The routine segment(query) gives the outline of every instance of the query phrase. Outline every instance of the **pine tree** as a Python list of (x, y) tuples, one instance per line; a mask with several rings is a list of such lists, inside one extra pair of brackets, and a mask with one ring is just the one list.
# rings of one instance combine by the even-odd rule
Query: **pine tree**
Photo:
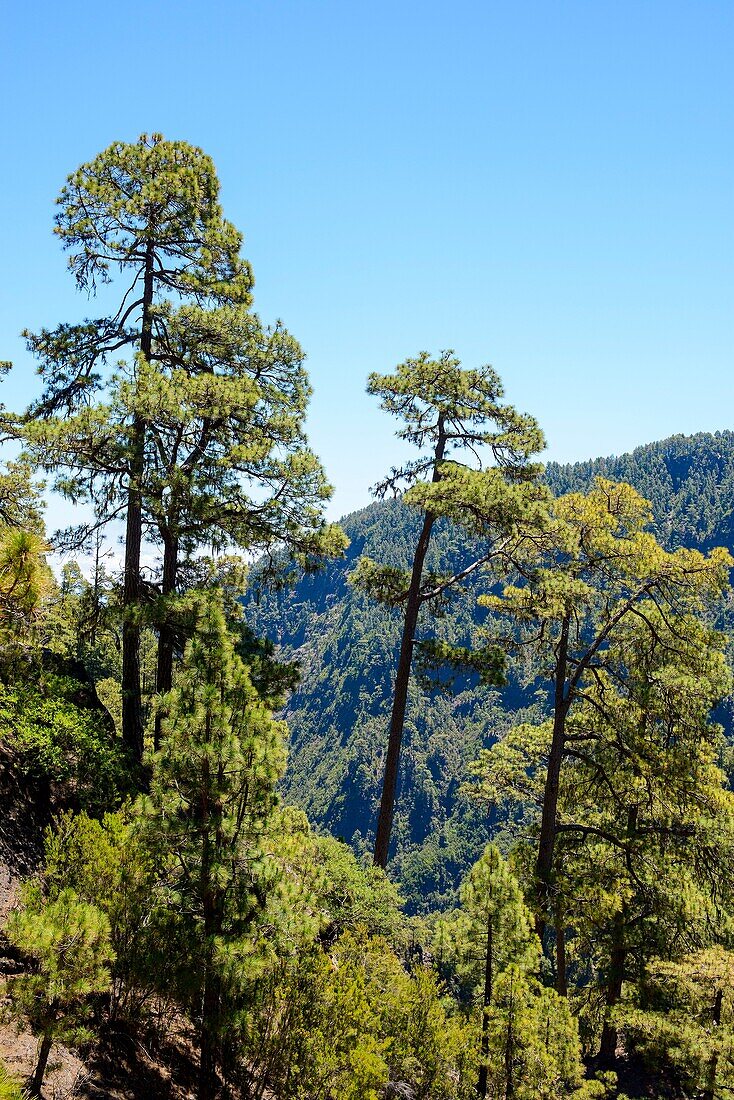
[[(404, 721), (420, 609), (438, 600), (492, 559), (500, 557), (530, 514), (536, 519), (538, 501), (543, 495), (533, 483), (539, 469), (528, 461), (544, 444), (535, 420), (502, 403), (503, 387), (493, 368), (465, 369), (449, 350), (434, 361), (426, 352), (404, 362), (390, 375), (371, 374), (367, 391), (379, 397), (383, 408), (403, 423), (397, 434), (418, 448), (420, 457), (391, 472), (374, 491), (380, 497), (407, 489), (403, 500), (421, 512), (422, 523), (409, 573), (363, 558), (353, 579), (380, 601), (403, 610), (403, 630), (394, 686), (392, 709), (374, 851), (375, 863), (385, 868), (388, 859)], [(447, 577), (423, 576), (433, 528), (440, 516), (463, 526), (480, 541), (479, 557)], [(502, 655), (493, 647), (473, 662), (487, 684), (501, 682)], [(431, 648), (427, 639), (424, 647), (430, 658)]]
[[(648, 529), (651, 517), (648, 503), (628, 485), (598, 478), (589, 494), (572, 493), (556, 500), (548, 529), (524, 548), (531, 550), (519, 565), (519, 583), (505, 587), (503, 594), (482, 596), (479, 602), (528, 630), (505, 636), (505, 643), (532, 650), (543, 673), (553, 685), (550, 723), (528, 735), (545, 764), (535, 871), (536, 925), (541, 941), (553, 908), (553, 882), (555, 847), (559, 833), (559, 800), (564, 766), (572, 759), (585, 735), (572, 733), (569, 727), (575, 708), (583, 704), (588, 685), (597, 683), (609, 659), (610, 646), (632, 617), (673, 652), (678, 639), (667, 618), (676, 613), (680, 624), (686, 624), (684, 616), (701, 614), (719, 598), (727, 587), (731, 556), (720, 547), (707, 555), (694, 550), (665, 551)], [(504, 784), (498, 777), (507, 766), (521, 786), (527, 783), (517, 762), (518, 744), (515, 738), (494, 750), (494, 758), (503, 763), (489, 784), (495, 792)], [(648, 609), (663, 617), (656, 630)], [(520, 729), (516, 735), (521, 742), (528, 731)]]
[(30, 1096), (40, 1096), (49, 1056), (54, 1041), (78, 1041), (88, 1034), (85, 1027), (90, 995), (107, 991), (110, 984), (109, 965), (113, 958), (109, 935), (109, 920), (94, 906), (80, 900), (72, 889), (64, 889), (52, 901), (43, 897), (36, 885), (26, 886), (22, 907), (12, 912), (4, 930), (8, 940), (33, 962), (33, 969), (10, 980), (8, 987), (12, 1014), (27, 1022), (40, 1039), (38, 1062), (29, 1082)]
[(606, 1009), (601, 1041), (601, 1057), (614, 1059), (618, 1034), (613, 1018), (626, 980), (643, 972), (651, 955), (676, 953), (707, 942), (726, 927), (725, 900), (732, 888), (730, 869), (734, 845), (734, 800), (719, 762), (724, 748), (720, 728), (710, 720), (713, 708), (732, 690), (723, 636), (691, 618), (663, 616), (655, 605), (644, 603), (639, 607), (646, 621), (634, 618), (623, 626), (609, 648), (604, 669), (585, 687), (583, 703), (568, 721), (574, 752), (562, 784), (557, 867), (588, 956), (595, 960), (602, 982)]
[[(252, 279), (248, 264), (240, 258), (241, 235), (223, 217), (218, 202), (218, 182), (212, 161), (197, 148), (183, 142), (168, 142), (156, 133), (133, 144), (117, 142), (72, 174), (59, 196), (55, 230), (70, 255), (68, 264), (79, 288), (93, 295), (98, 282), (109, 283), (117, 272), (122, 282), (118, 308), (110, 315), (27, 335), (30, 349), (37, 355), (46, 389), (32, 408), (26, 434), (33, 454), (47, 471), (62, 472), (55, 485), (72, 501), (92, 500), (96, 514), (93, 530), (124, 514), (125, 518), (124, 606), (122, 687), (123, 739), (136, 761), (142, 757), (143, 735), (139, 658), (140, 607), (143, 596), (141, 550), (144, 534), (143, 494), (149, 413), (137, 400), (139, 372), (156, 361), (155, 345), (165, 342), (168, 314), (160, 307), (169, 299), (182, 299), (201, 304), (222, 302), (249, 305)], [(87, 527), (70, 533), (67, 543), (76, 544), (91, 532)], [(108, 364), (125, 352), (129, 356), (120, 374)], [(127, 398), (120, 403), (120, 389), (126, 387)]]
[(650, 963), (644, 979), (644, 1007), (627, 1006), (621, 1014), (623, 1029), (638, 1050), (655, 1071), (662, 1065), (667, 1070), (672, 1068), (686, 1090), (693, 1090), (703, 1100), (718, 1100), (730, 1094), (734, 1084), (732, 1055), (734, 1051), (734, 954), (720, 947), (714, 947), (692, 953), (674, 961), (655, 960)]
[[(309, 449), (304, 434), (304, 420), (310, 391), (300, 346), (280, 324), (264, 330), (257, 316), (244, 306), (228, 304), (214, 309), (192, 306), (158, 311), (166, 322), (163, 336), (153, 341), (154, 366), (140, 366), (134, 395), (148, 426), (142, 511), (162, 548), (160, 595), (152, 614), (159, 633), (156, 691), (164, 695), (172, 686), (174, 650), (182, 647), (181, 617), (176, 615), (176, 595), (202, 575), (204, 547), (221, 554), (230, 549), (274, 555), (281, 551), (310, 569), (326, 554), (339, 554), (345, 542), (338, 527), (323, 522), (321, 508), (332, 492), (319, 462)], [(156, 748), (162, 715), (160, 707), (156, 719)]]
[(215, 1097), (222, 1033), (230, 1008), (267, 953), (267, 944), (258, 931), (268, 916), (267, 905), (277, 888), (280, 872), (267, 835), (276, 802), (275, 786), (284, 766), (283, 731), (254, 691), (245, 667), (234, 651), (219, 599), (213, 596), (201, 602), (196, 632), (188, 646), (178, 681), (167, 702), (163, 747), (154, 760), (150, 797), (146, 800), (147, 832), (164, 866), (163, 902), (170, 898), (183, 925), (182, 938), (187, 953), (182, 969), (188, 972), (194, 1014), (199, 1023), (200, 1049), (199, 1100)]
[(472, 1000), (477, 999), (481, 1005), (480, 1066), (477, 1091), (482, 1100), (487, 1096), (490, 1046), (490, 1015), (497, 979), (510, 964), (524, 973), (536, 969), (539, 963), (539, 949), (532, 930), (532, 917), (523, 900), (519, 886), (495, 845), (488, 845), (463, 882), (460, 891), (461, 910), (452, 917), (439, 921), (436, 931), (435, 949), (442, 970), (450, 959), (456, 976), (462, 984), (468, 984)]

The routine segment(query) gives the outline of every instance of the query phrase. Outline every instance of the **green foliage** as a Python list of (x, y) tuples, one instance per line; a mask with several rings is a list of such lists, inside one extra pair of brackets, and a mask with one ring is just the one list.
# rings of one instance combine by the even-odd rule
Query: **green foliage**
[(113, 741), (105, 713), (78, 703), (79, 696), (84, 694), (82, 686), (71, 678), (44, 672), (37, 683), (19, 681), (8, 688), (0, 684), (0, 715), (3, 725), (3, 738), (18, 755), (21, 766), (27, 774), (46, 778), (66, 788), (69, 795), (83, 807), (96, 812), (119, 805), (130, 785), (128, 763), (118, 741)]
[[(44, 392), (25, 417), (24, 434), (30, 457), (55, 476), (54, 487), (73, 503), (88, 502), (94, 511), (93, 522), (71, 527), (56, 539), (63, 548), (83, 546), (114, 520), (126, 516), (122, 632), (121, 735), (137, 763), (142, 762), (144, 730), (139, 638), (145, 621), (159, 632), (155, 692), (165, 695), (172, 687), (174, 658), (185, 646), (188, 605), (177, 598), (201, 581), (202, 549), (274, 553), (283, 549), (309, 569), (325, 555), (342, 553), (345, 541), (338, 527), (324, 523), (321, 507), (332, 491), (305, 438), (304, 420), (310, 392), (301, 349), (280, 323), (267, 330), (250, 310), (252, 273), (240, 255), (241, 235), (222, 215), (214, 163), (199, 148), (154, 134), (131, 144), (116, 142), (70, 176), (60, 196), (56, 224), (78, 287), (90, 292), (117, 273), (122, 283), (117, 310), (108, 316), (26, 335), (45, 383)], [(141, 547), (144, 536), (161, 550), (160, 575), (152, 585), (141, 573)], [(158, 748), (161, 716), (158, 712), (154, 740)]]
[(248, 1084), (252, 1095), (260, 1097), (267, 1088), (283, 1099), (314, 1097), (325, 1100), (333, 1096), (378, 1097), (389, 1081), (399, 1095), (450, 1100), (471, 1096), (473, 1067), (469, 1032), (461, 1020), (448, 1013), (431, 972), (420, 968), (411, 976), (402, 966), (386, 941), (359, 931), (345, 933), (326, 954), (310, 951), (276, 973), (259, 988), (256, 1021), (245, 1056), (252, 1068)]
[(655, 960), (648, 970), (638, 1003), (624, 1005), (617, 1015), (627, 1042), (656, 1070), (673, 1067), (683, 1087), (711, 1100), (719, 1100), (729, 1095), (734, 1085), (734, 958), (730, 952), (718, 947), (706, 949), (673, 962)]
[[(99, 523), (111, 519), (125, 497), (125, 486), (119, 484), (118, 470), (134, 460), (129, 450), (139, 442), (125, 436), (124, 422), (143, 411), (135, 408), (136, 372), (142, 361), (129, 365), (133, 382), (108, 367), (109, 359), (140, 344), (142, 330), (164, 337), (166, 296), (193, 296), (200, 303), (208, 300), (249, 303), (252, 278), (248, 265), (238, 256), (242, 237), (223, 217), (218, 201), (219, 186), (211, 159), (186, 142), (168, 142), (156, 133), (129, 144), (117, 142), (72, 174), (61, 192), (55, 230), (69, 254), (69, 265), (79, 288), (93, 293), (98, 282), (110, 282), (114, 271), (129, 278), (132, 295), (122, 293), (120, 309), (111, 316), (28, 335), (29, 346), (40, 360), (39, 372), (46, 383), (44, 394), (33, 410), (37, 418), (26, 426), (33, 457), (57, 476), (57, 487), (74, 501), (93, 495)], [(136, 286), (145, 271), (149, 273), (150, 286)], [(153, 326), (151, 310), (163, 304), (163, 309)]]
[(167, 991), (171, 918), (157, 907), (156, 889), (160, 869), (143, 843), (136, 813), (130, 807), (96, 820), (83, 813), (62, 813), (46, 834), (43, 880), (48, 897), (55, 899), (66, 889), (72, 889), (79, 898), (104, 913), (109, 922), (113, 959), (111, 1013), (136, 1018), (153, 991), (164, 997), (171, 994)]
[[(400, 364), (391, 375), (370, 374), (368, 381), (367, 392), (379, 397), (382, 408), (402, 422), (396, 434), (418, 448), (432, 447), (440, 433), (439, 419), (447, 433), (450, 452), (471, 445), (488, 447), (507, 461), (521, 464), (532, 454), (543, 449), (543, 436), (534, 420), (501, 403), (504, 391), (498, 375), (489, 365), (474, 369), (463, 368), (451, 351), (444, 351), (434, 361), (426, 351)], [(417, 459), (404, 469), (397, 480), (412, 483), (432, 470), (433, 460)], [(381, 488), (380, 494), (396, 485), (394, 473)]]
[[(391, 702), (391, 677), (401, 625), (394, 615), (345, 582), (360, 557), (388, 563), (397, 570), (408, 571), (419, 530), (419, 516), (400, 502), (385, 500), (343, 520), (351, 545), (345, 561), (328, 566), (322, 575), (302, 578), (292, 593), (270, 592), (258, 599), (249, 595), (245, 609), (249, 624), (272, 639), (285, 659), (298, 658), (302, 671), (300, 684), (289, 700), (285, 712), (291, 731), (289, 768), (284, 780), (285, 795), (307, 811), (310, 819), (349, 841), (357, 851), (365, 851), (373, 822), (373, 808), (379, 795), (380, 749)], [(501, 694), (475, 687), (470, 677), (457, 676), (453, 701), (427, 696), (411, 683), (404, 739), (402, 792), (396, 812), (394, 874), (410, 908), (454, 905), (459, 878), (478, 857), (490, 836), (491, 819), (460, 794), (471, 760), (513, 726), (547, 711), (547, 693), (534, 695), (535, 664), (521, 657), (510, 671), (510, 684)], [(734, 477), (734, 432), (672, 439), (617, 459), (599, 461), (598, 472), (613, 478), (622, 477), (653, 501), (653, 529), (669, 549), (689, 539), (692, 547), (722, 545), (734, 550), (734, 531), (730, 523), (730, 486)], [(488, 613), (475, 605), (482, 588), (475, 573), (466, 579), (466, 597), (452, 597), (441, 618), (419, 623), (419, 637), (433, 636), (449, 645), (482, 646), (478, 631)], [(425, 570), (438, 576), (452, 575), (455, 565), (475, 562), (476, 544), (455, 527), (439, 522), (434, 529)], [(547, 478), (557, 492), (587, 488), (597, 467), (582, 463), (577, 467), (549, 467)], [(675, 532), (686, 509), (692, 518), (682, 541)], [(732, 725), (729, 701), (717, 712), (728, 731)]]
[[(667, 655), (678, 654), (681, 647), (697, 648), (692, 639), (699, 617), (711, 612), (728, 588), (728, 572), (734, 560), (725, 548), (715, 548), (706, 555), (687, 547), (668, 553), (647, 529), (650, 521), (650, 505), (630, 486), (598, 478), (588, 494), (571, 493), (554, 501), (548, 528), (525, 548), (517, 565), (518, 583), (506, 585), (501, 594), (491, 593), (480, 597), (480, 603), (506, 619), (509, 629), (508, 642), (534, 654), (534, 674), (553, 683), (552, 722), (546, 754), (537, 762), (545, 769), (535, 875), (535, 893), (540, 928), (549, 920), (555, 849), (560, 831), (569, 828), (560, 818), (559, 793), (563, 772), (584, 752), (587, 741), (596, 742), (583, 716), (576, 730), (577, 712), (591, 703), (593, 714), (606, 712), (605, 689), (616, 641), (631, 621), (637, 625), (638, 647), (655, 644)], [(492, 749), (485, 758), (491, 790), (501, 787), (493, 773)], [(613, 755), (624, 757), (626, 750), (615, 743), (613, 733), (607, 741)], [(728, 690), (725, 677), (720, 695), (707, 701), (706, 710)], [(606, 768), (597, 764), (597, 773), (603, 780)], [(501, 753), (500, 763), (507, 762), (507, 753)], [(617, 684), (612, 673), (611, 692)]]
[(437, 921), (434, 932), (433, 949), (439, 972), (460, 1001), (469, 1004), (491, 1004), (493, 997), (493, 986), (499, 976), (511, 964), (523, 972), (531, 972), (539, 967), (539, 945), (532, 927), (532, 916), (524, 902), (520, 887), (495, 845), (489, 845), (463, 881), (459, 892), (461, 908)]
[(163, 748), (154, 760), (150, 794), (144, 803), (152, 842), (159, 844), (170, 862), (170, 891), (180, 911), (197, 925), (204, 921), (209, 891), (214, 891), (222, 903), (222, 918), (229, 904), (254, 920), (261, 904), (256, 895), (277, 873), (262, 844), (276, 802), (275, 785), (285, 763), (282, 729), (255, 693), (244, 665), (235, 653), (217, 597), (202, 602), (197, 630), (188, 648), (179, 679), (169, 702)]
[[(473, 648), (453, 645), (444, 641), (430, 639), (417, 643), (418, 681), (425, 690), (433, 688), (449, 691), (454, 688), (458, 674), (475, 673), (482, 687), (501, 687), (507, 685), (506, 670), (506, 660), (503, 652), (495, 646), (480, 648)], [(452, 670), (452, 674), (446, 677), (446, 669)]]
[(361, 928), (371, 935), (384, 936), (393, 943), (401, 942), (405, 935), (405, 924), (401, 909), (402, 900), (397, 888), (380, 868), (371, 863), (361, 864), (346, 844), (329, 836), (313, 837), (313, 867), (309, 866), (308, 873), (323, 884), (318, 891), (318, 902), (327, 924), (323, 934), (325, 939)]
[(21, 1084), (11, 1076), (3, 1064), (0, 1062), (0, 1100), (23, 1100), (23, 1092)]
[(734, 526), (731, 503), (734, 498), (734, 431), (719, 431), (688, 436), (679, 435), (640, 447), (627, 454), (562, 466), (551, 462), (546, 468), (545, 479), (555, 494), (588, 490), (597, 476), (629, 483), (652, 504), (654, 531), (662, 543), (672, 549), (679, 546), (696, 546), (704, 549), (719, 545), (734, 547)]
[(566, 999), (533, 981), (522, 969), (511, 965), (499, 977), (493, 1004), (488, 1014), (490, 1049), (488, 1065), (488, 1096), (498, 1100), (511, 1096), (519, 1100), (554, 1100), (558, 1097), (588, 1098), (605, 1096), (606, 1090), (602, 1083), (584, 1079), (577, 1025)]
[(166, 703), (167, 717), (163, 726), (163, 747), (154, 759), (150, 793), (143, 806), (146, 839), (163, 874), (158, 887), (160, 905), (176, 913), (174, 937), (169, 945), (172, 986), (177, 988), (200, 1026), (202, 1099), (211, 1094), (225, 1027), (234, 1032), (244, 987), (273, 959), (272, 924), (291, 924), (291, 911), (280, 914), (288, 890), (281, 892), (282, 870), (274, 854), (276, 784), (285, 764), (282, 729), (257, 694), (228, 632), (220, 600), (214, 592), (201, 603), (196, 632), (188, 645), (177, 685)]
[(4, 930), (9, 942), (32, 962), (32, 969), (9, 980), (7, 990), (11, 1015), (25, 1022), (42, 1040), (39, 1062), (31, 1086), (32, 1094), (39, 1094), (49, 1050), (54, 1042), (79, 1043), (92, 1036), (86, 1026), (90, 997), (110, 989), (109, 965), (113, 958), (108, 919), (97, 908), (81, 900), (70, 888), (63, 889), (55, 899), (45, 898), (36, 884), (27, 884), (23, 892), (21, 907), (11, 913)]
[(6, 665), (22, 653), (26, 653), (38, 644), (39, 626), (43, 619), (44, 603), (53, 588), (53, 576), (43, 556), (48, 549), (42, 534), (34, 531), (15, 527), (0, 530), (0, 643), (3, 661)]

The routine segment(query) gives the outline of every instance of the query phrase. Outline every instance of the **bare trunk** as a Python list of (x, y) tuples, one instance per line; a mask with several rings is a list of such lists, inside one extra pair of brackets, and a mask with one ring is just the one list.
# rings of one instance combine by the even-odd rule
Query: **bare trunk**
[[(218, 1093), (219, 1033), (221, 1006), (221, 981), (214, 964), (214, 939), (222, 930), (222, 899), (212, 872), (213, 865), (221, 855), (224, 847), (221, 829), (221, 807), (214, 796), (209, 762), (205, 756), (203, 763), (200, 809), (203, 842), (200, 878), (200, 890), (203, 914), (204, 968), (201, 1008), (201, 1022), (199, 1038), (200, 1054), (197, 1100), (214, 1100)], [(211, 739), (210, 718), (206, 720), (206, 743)], [(210, 834), (213, 825), (214, 837)]]
[(477, 1092), (481, 1100), (486, 1100), (488, 1083), (489, 1035), (489, 1010), (492, 999), (493, 977), (493, 931), (491, 915), (487, 925), (487, 933), (482, 1021), (480, 1055), (481, 1059), (477, 1087)]
[[(178, 568), (178, 539), (167, 534), (164, 538), (164, 553), (162, 579), (162, 594), (164, 602), (163, 611), (164, 619), (159, 626), (156, 681), (156, 692), (160, 697), (171, 690), (173, 675), (174, 637), (165, 603), (165, 599), (175, 593)], [(159, 705), (155, 719), (154, 746), (156, 750), (160, 747), (161, 728), (165, 714)]]
[(616, 1027), (611, 1020), (611, 1013), (620, 1000), (622, 991), (626, 958), (626, 952), (624, 944), (624, 913), (615, 913), (609, 972), (606, 989), (606, 1009), (600, 1047), (600, 1057), (603, 1062), (611, 1062), (615, 1060), (618, 1036)]
[(514, 1020), (511, 1007), (511, 1014), (508, 1023), (504, 1060), (505, 1082), (505, 1100), (512, 1100), (515, 1094), (514, 1067)]
[[(388, 743), (383, 780), (374, 851), (374, 863), (384, 869), (387, 865), (393, 820), (398, 771), (417, 622), (421, 604), (420, 589), (424, 564), (430, 541), (432, 529), (436, 518), (434, 514), (426, 512), (415, 552), (407, 598), (400, 652), (395, 682)], [(440, 479), (439, 464), (443, 458), (446, 442), (442, 421), (439, 417), (439, 434), (434, 457), (433, 483)]]
[(563, 619), (556, 661), (553, 732), (549, 756), (543, 802), (543, 807), (535, 872), (537, 905), (536, 931), (543, 944), (548, 916), (551, 907), (552, 877), (555, 847), (560, 778), (565, 746), (565, 729), (569, 703), (565, 693), (567, 669), (570, 620), (568, 615)]
[(211, 959), (207, 962), (202, 1004), (202, 1021), (200, 1035), (200, 1059), (197, 1100), (214, 1100), (218, 1091), (218, 1077), (217, 1073), (218, 1055), (218, 1021), (220, 1006), (220, 985), (218, 977), (214, 972)]
[[(139, 618), (141, 597), (142, 493), (145, 456), (145, 422), (139, 414), (134, 415), (131, 432), (131, 452), (128, 487), (125, 548), (123, 599), (122, 663), (122, 738), (133, 760), (139, 764), (143, 755), (143, 724), (140, 667), (140, 627)], [(152, 315), (154, 267), (153, 243), (149, 240), (145, 260), (140, 351), (145, 360), (150, 361), (152, 345)]]
[(44, 1034), (41, 1040), (39, 1051), (38, 1061), (32, 1077), (28, 1085), (28, 1089), (30, 1097), (40, 1097), (43, 1082), (52, 1045), (52, 1040), (49, 1035)]
[(567, 983), (565, 929), (563, 907), (559, 899), (556, 900), (555, 915), (556, 957), (556, 991), (562, 996), (567, 996), (568, 989)]
[[(612, 1023), (611, 1014), (621, 998), (627, 957), (627, 951), (625, 943), (625, 924), (627, 917), (627, 907), (622, 905), (621, 910), (615, 914), (612, 935), (609, 970), (606, 991), (606, 1009), (600, 1047), (600, 1058), (606, 1062), (613, 1062), (616, 1058), (618, 1035), (617, 1029)], [(632, 841), (636, 834), (638, 814), (638, 807), (630, 806), (627, 812), (626, 836), (628, 841)]]
[[(707, 1080), (706, 1087), (702, 1094), (702, 1100), (715, 1100), (716, 1082), (718, 1068), (719, 1056), (718, 1052), (714, 1051), (710, 1060), (707, 1075)], [(712, 1023), (715, 1029), (719, 1028), (721, 1021), (721, 1017), (723, 997), (723, 992), (720, 988), (716, 993), (712, 1015)]]

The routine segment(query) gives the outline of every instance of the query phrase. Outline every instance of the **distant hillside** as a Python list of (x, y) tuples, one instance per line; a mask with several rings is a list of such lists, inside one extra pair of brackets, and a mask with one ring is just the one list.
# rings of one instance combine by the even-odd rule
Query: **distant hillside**
[(640, 447), (628, 454), (567, 465), (549, 464), (546, 470), (546, 480), (556, 494), (586, 488), (596, 475), (628, 482), (652, 502), (658, 536), (667, 547), (691, 546), (706, 550), (715, 545), (734, 546), (734, 431), (723, 431), (712, 434), (702, 433), (692, 436), (677, 435), (665, 440)]
[[(360, 848), (368, 848), (375, 817), (400, 624), (399, 615), (386, 612), (349, 586), (345, 577), (362, 552), (396, 566), (408, 566), (417, 529), (416, 515), (398, 502), (376, 503), (342, 520), (351, 543), (346, 559), (284, 591), (247, 604), (250, 621), (300, 663), (303, 680), (285, 710), (291, 733), (290, 763), (285, 786), (286, 797), (306, 809), (311, 819)], [(518, 707), (540, 709), (541, 703), (526, 697), (512, 685), (501, 692), (478, 690), (466, 682), (454, 696), (428, 696), (412, 682), (395, 825), (395, 869), (412, 903), (449, 901), (461, 870), (475, 858), (490, 833), (490, 823), (459, 795), (459, 787), (480, 747), (489, 743), (518, 716)], [(631, 454), (572, 465), (549, 464), (545, 478), (556, 493), (587, 487), (595, 475), (628, 481), (652, 501), (659, 536), (669, 546), (688, 545), (706, 548), (721, 544), (734, 549), (734, 431), (669, 439), (636, 449)], [(474, 587), (457, 598), (439, 624), (439, 635), (466, 643), (480, 620)], [(441, 569), (443, 561), (471, 560), (471, 550), (445, 526), (436, 533), (429, 568)]]

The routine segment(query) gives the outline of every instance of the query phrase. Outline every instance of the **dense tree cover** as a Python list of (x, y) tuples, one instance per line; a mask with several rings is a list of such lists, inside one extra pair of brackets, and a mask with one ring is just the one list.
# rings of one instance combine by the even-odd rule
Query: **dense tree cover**
[[(16, 964), (0, 995), (0, 1012), (39, 1039), (27, 1092), (41, 1097), (55, 1043), (114, 1051), (121, 1035), (160, 1049), (170, 1028), (185, 1036), (199, 1100), (442, 1100), (693, 1096), (720, 1100), (733, 1088), (734, 805), (730, 743), (716, 720), (733, 688), (726, 606), (732, 557), (713, 537), (729, 522), (722, 494), (734, 467), (732, 435), (700, 438), (647, 448), (635, 458), (541, 474), (531, 460), (542, 443), (536, 422), (504, 404), (498, 375), (425, 353), (368, 382), (420, 456), (384, 481), (402, 498), (347, 518), (350, 552), (334, 562), (346, 539), (321, 518), (329, 487), (302, 431), (309, 389), (300, 349), (281, 325), (265, 330), (251, 309), (252, 272), (239, 255), (241, 238), (220, 213), (214, 167), (199, 149), (156, 137), (111, 147), (68, 179), (56, 224), (80, 288), (121, 276), (122, 290), (113, 315), (28, 336), (47, 386), (30, 419), (1, 413), (7, 434), (24, 438), (26, 451), (0, 475), (0, 702), (2, 762), (48, 815), (40, 864), (21, 886), (1, 935)], [(93, 560), (51, 570), (35, 472), (46, 470), (69, 499), (90, 501), (94, 518), (55, 545), (92, 545)], [(126, 523), (120, 574), (107, 564), (104, 531), (117, 517)], [(141, 567), (144, 540), (161, 554), (149, 580)], [(246, 599), (246, 555), (264, 551)], [(18, 1096), (17, 1084), (0, 1068), (0, 1095)], [(374, 859), (369, 857), (374, 810), (382, 799)], [(693, 517), (693, 490), (716, 520)], [(395, 858), (385, 874), (396, 795)], [(665, 505), (691, 522), (666, 528)], [(281, 583), (294, 568), (303, 574), (290, 592)]]
[(680, 546), (695, 546), (705, 550), (721, 544), (731, 549), (734, 544), (731, 503), (734, 493), (734, 431), (721, 431), (712, 434), (702, 433), (691, 437), (679, 435), (638, 448), (628, 454), (568, 465), (549, 464), (545, 471), (545, 480), (554, 492), (585, 491), (597, 476), (629, 483), (651, 503), (653, 512), (653, 529), (664, 545), (672, 550)]
[[(289, 657), (299, 657), (302, 679), (284, 711), (290, 727), (290, 761), (283, 788), (314, 819), (359, 847), (370, 843), (379, 791), (381, 756), (391, 703), (390, 671), (397, 659), (400, 623), (398, 615), (381, 608), (345, 582), (361, 553), (406, 570), (418, 530), (418, 518), (400, 502), (384, 501), (342, 520), (350, 542), (345, 561), (329, 565), (323, 575), (302, 579), (292, 592), (272, 593), (248, 606), (248, 617), (259, 624)], [(538, 696), (511, 667), (508, 687), (499, 692), (479, 689), (471, 676), (457, 676), (452, 697), (433, 692), (427, 697), (415, 679), (410, 685), (395, 826), (395, 875), (413, 906), (451, 904), (460, 875), (477, 858), (490, 835), (486, 814), (479, 814), (462, 795), (461, 785), (472, 758), (512, 724), (538, 709)], [(546, 480), (559, 492), (588, 488), (596, 473), (614, 478), (618, 472), (645, 497), (659, 469), (677, 468), (676, 480), (666, 474), (665, 489), (653, 494), (653, 530), (668, 550), (682, 545), (667, 521), (690, 508), (698, 530), (707, 532), (701, 544), (689, 532), (682, 544), (705, 550), (719, 544), (734, 552), (734, 537), (727, 525), (731, 496), (717, 489), (710, 514), (711, 495), (700, 493), (699, 471), (712, 471), (711, 483), (726, 486), (734, 476), (734, 434), (724, 433), (668, 440), (617, 459), (570, 467), (547, 467)], [(475, 576), (468, 583), (466, 598), (452, 599), (429, 628), (441, 640), (465, 646), (477, 644), (477, 632), (488, 614), (475, 602), (482, 589)], [(455, 563), (472, 564), (472, 545), (439, 521), (429, 551), (427, 569), (443, 574)], [(731, 705), (728, 699), (717, 711), (718, 720), (731, 730)], [(721, 621), (731, 634), (731, 610), (727, 603)]]

